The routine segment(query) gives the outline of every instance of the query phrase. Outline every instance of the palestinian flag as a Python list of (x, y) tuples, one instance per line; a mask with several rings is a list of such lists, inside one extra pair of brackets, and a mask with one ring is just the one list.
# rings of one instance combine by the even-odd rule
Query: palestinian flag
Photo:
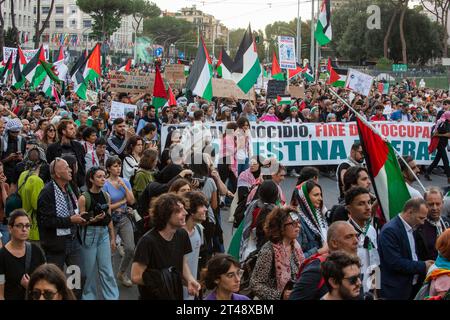
[(339, 69), (335, 68), (332, 66), (331, 59), (328, 59), (328, 61), (327, 70), (329, 74), (329, 78), (326, 84), (328, 84), (334, 87), (345, 87), (345, 85), (347, 77), (348, 70), (344, 69)]
[(331, 13), (330, 0), (323, 0), (320, 11), (319, 16), (316, 27), (315, 33), (314, 33), (316, 41), (322, 46), (328, 44), (332, 39), (331, 17)]
[(389, 92), (389, 83), (387, 83), (379, 82), (378, 85), (378, 91), (382, 94), (383, 94), (387, 95)]
[(130, 72), (131, 70), (132, 60), (130, 57), (127, 61), (127, 63), (118, 70), (121, 72)]
[(22, 75), (22, 71), (25, 65), (27, 64), (26, 59), (20, 47), (18, 47), (16, 57), (13, 68), (13, 72), (12, 81), (11, 85), (15, 88), (18, 89), (22, 87), (26, 79), (25, 76)]
[(74, 90), (76, 93), (82, 100), (86, 100), (86, 93), (87, 87), (90, 81), (94, 81), (93, 82), (101, 76), (101, 60), (100, 45), (98, 42), (91, 52), (82, 66), (76, 71), (72, 77), (72, 79), (74, 82)]
[(285, 80), (285, 78), (284, 74), (281, 69), (277, 59), (276, 54), (277, 53), (273, 52), (272, 65), (271, 74), (273, 79), (277, 80), (281, 80), (281, 81)]
[(222, 47), (222, 49), (220, 53), (219, 59), (216, 69), (217, 67), (217, 75), (223, 79), (232, 79), (231, 72), (231, 70), (233, 66), (233, 61), (226, 52)]
[(170, 86), (169, 85), (168, 91), (168, 95), (169, 99), (168, 100), (168, 105), (171, 106), (176, 106), (177, 104), (177, 102)]
[(190, 68), (189, 65), (189, 60), (186, 60), (178, 59), (178, 64), (180, 64), (184, 65), (184, 73), (185, 77), (188, 77)]
[(369, 175), (370, 176), (385, 219), (388, 221), (398, 215), (402, 210), (404, 205), (411, 197), (405, 182), (395, 153), (390, 143), (382, 139), (380, 135), (376, 133), (364, 122), (358, 116), (357, 122), (360, 139), (365, 155), (365, 159), (367, 164)]
[(211, 101), (213, 96), (212, 87), (212, 80), (213, 72), (211, 60), (204, 42), (202, 38), (199, 45), (196, 57), (191, 69), (186, 85), (187, 89), (191, 90), (193, 94), (201, 97), (206, 100)]
[(244, 93), (248, 93), (257, 81), (259, 76), (261, 72), (261, 67), (257, 52), (255, 41), (254, 41), (250, 25), (245, 33), (236, 55), (232, 72), (232, 76), (237, 85)]
[(302, 71), (302, 75), (305, 79), (306, 81), (311, 83), (314, 82), (315, 77), (314, 76), (314, 72), (310, 64), (308, 63), (304, 69)]
[(29, 81), (32, 88), (36, 88), (45, 78), (47, 74), (41, 64), (41, 61), (46, 61), (45, 54), (44, 50), (42, 44), (37, 52), (24, 68), (22, 72), (23, 76)]
[(288, 79), (290, 79), (303, 72), (304, 70), (300, 64), (298, 63), (296, 63), (296, 69), (289, 69), (288, 72)]
[(10, 55), (6, 63), (4, 64), (2, 60), (2, 65), (0, 69), (0, 83), (6, 83), (9, 76), (9, 74), (11, 74), (13, 66), (12, 61), (12, 55)]
[(279, 105), (283, 104), (290, 105), (291, 103), (291, 97), (289, 96), (277, 96), (277, 102)]
[[(55, 89), (56, 91), (54, 84), (56, 83), (60, 83), (65, 80), (60, 79), (59, 76), (60, 75), (57, 70), (58, 66), (56, 65), (61, 64), (63, 64), (64, 60), (60, 60), (60, 61), (55, 62), (55, 64), (48, 63), (44, 61), (41, 61), (42, 65), (43, 66), (47, 76), (45, 79), (42, 89), (46, 96), (51, 98), (54, 97), (56, 101), (55, 93)], [(65, 67), (65, 71), (67, 74), (67, 67)], [(64, 76), (65, 78), (65, 73)]]
[(158, 67), (156, 67), (155, 81), (154, 84), (153, 92), (152, 105), (155, 106), (156, 110), (157, 111), (166, 104), (167, 100), (167, 94), (165, 88), (160, 71)]

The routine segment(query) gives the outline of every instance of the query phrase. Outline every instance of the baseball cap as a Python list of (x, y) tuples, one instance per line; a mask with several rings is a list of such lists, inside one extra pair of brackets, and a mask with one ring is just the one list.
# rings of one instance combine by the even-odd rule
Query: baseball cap
[(43, 110), (42, 109), (40, 105), (36, 105), (33, 107), (33, 111)]

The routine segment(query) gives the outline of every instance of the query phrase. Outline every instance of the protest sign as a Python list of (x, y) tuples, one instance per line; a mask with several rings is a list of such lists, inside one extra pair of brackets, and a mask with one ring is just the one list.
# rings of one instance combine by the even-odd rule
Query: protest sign
[(346, 88), (354, 91), (365, 96), (369, 96), (373, 81), (373, 77), (371, 76), (350, 68), (348, 71), (348, 73), (345, 86)]
[(279, 58), (280, 69), (296, 69), (295, 44), (294, 39), (293, 37), (283, 36), (278, 36)]
[(255, 100), (256, 98), (255, 93), (255, 89), (253, 88), (246, 94), (236, 86), (236, 84), (233, 80), (214, 78), (212, 79), (213, 95), (214, 97), (227, 98), (231, 98), (233, 97), (238, 99), (247, 100)]
[[(339, 165), (350, 153), (352, 144), (359, 139), (356, 122), (349, 123), (305, 123), (301, 124), (297, 123), (288, 124), (280, 123), (252, 123), (251, 127), (253, 153), (268, 157), (276, 157), (284, 166), (327, 165)], [(436, 155), (428, 155), (428, 145), (430, 138), (432, 123), (422, 122), (410, 123), (377, 122), (373, 124), (379, 132), (389, 140), (394, 148), (402, 155), (411, 155), (418, 165), (430, 165)], [(217, 155), (221, 149), (222, 133), (227, 123), (208, 124), (213, 138), (212, 143)], [(162, 145), (164, 145), (169, 132), (178, 128), (183, 129), (187, 124), (162, 126)]]
[[(13, 64), (15, 60), (17, 53), (17, 48), (8, 47), (4, 47), (3, 50), (3, 59), (4, 63), (6, 63), (11, 55), (13, 56), (12, 58)], [(38, 51), (40, 49), (34, 49), (30, 50), (22, 50), (23, 53), (25, 57), (27, 63), (33, 58)], [(48, 62), (49, 59), (49, 48), (48, 44), (44, 44), (43, 46), (45, 57)]]
[(294, 98), (300, 99), (304, 98), (305, 94), (305, 90), (304, 86), (299, 86), (289, 85), (288, 90), (289, 94)]
[(174, 82), (178, 80), (185, 80), (184, 67), (184, 65), (180, 64), (170, 64), (165, 66), (164, 71), (164, 78), (168, 81), (172, 81)]
[(112, 101), (111, 106), (110, 115), (110, 119), (113, 120), (119, 118), (123, 118), (125, 119), (126, 114), (131, 111), (135, 113), (136, 113), (137, 109), (137, 105), (126, 104), (114, 101)]
[(146, 74), (130, 73), (129, 74), (116, 72), (110, 72), (110, 91), (119, 93), (123, 92), (128, 93), (153, 93), (153, 88), (155, 74), (150, 73)]
[(286, 90), (287, 82), (285, 81), (273, 80), (269, 80), (268, 83), (267, 89), (267, 93), (266, 97), (269, 99), (273, 99), (280, 95), (281, 96), (285, 95), (286, 94)]
[(86, 97), (88, 102), (97, 103), (98, 99), (98, 93), (95, 91), (90, 90), (86, 90)]

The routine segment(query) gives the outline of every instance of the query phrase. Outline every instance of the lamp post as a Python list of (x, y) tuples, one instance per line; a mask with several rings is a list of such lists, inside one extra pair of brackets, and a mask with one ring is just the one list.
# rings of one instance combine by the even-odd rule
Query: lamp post
[(300, 0), (298, 0), (298, 4), (297, 21), (297, 60), (300, 64), (301, 60), (301, 26), (300, 7)]

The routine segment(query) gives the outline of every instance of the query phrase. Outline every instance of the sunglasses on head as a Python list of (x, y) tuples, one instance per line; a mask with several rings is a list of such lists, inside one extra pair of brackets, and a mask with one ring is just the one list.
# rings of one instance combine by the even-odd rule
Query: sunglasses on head
[(31, 296), (32, 300), (38, 300), (43, 296), (45, 300), (53, 300), (55, 296), (58, 292), (54, 292), (49, 290), (44, 290), (42, 291), (38, 289), (33, 289), (35, 290), (31, 291)]

